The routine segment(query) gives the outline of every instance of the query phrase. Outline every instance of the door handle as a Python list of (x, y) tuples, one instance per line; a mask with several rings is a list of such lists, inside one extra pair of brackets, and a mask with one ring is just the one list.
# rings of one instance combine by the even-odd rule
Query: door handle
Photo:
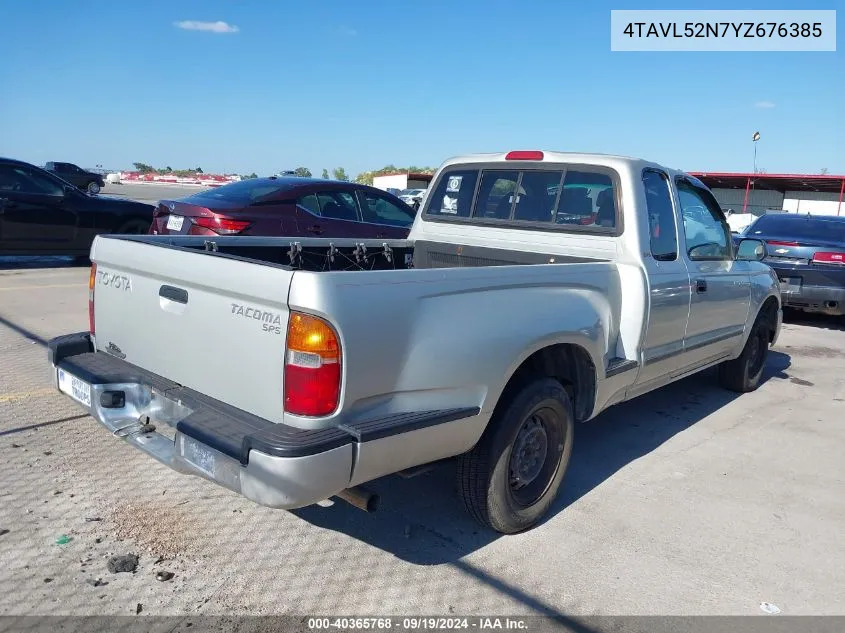
[(188, 304), (188, 293), (186, 290), (172, 286), (166, 285), (162, 285), (159, 290), (159, 296), (166, 299), (183, 304)]
[(702, 279), (700, 279), (696, 281), (696, 292), (699, 293), (703, 293), (707, 291), (707, 281)]

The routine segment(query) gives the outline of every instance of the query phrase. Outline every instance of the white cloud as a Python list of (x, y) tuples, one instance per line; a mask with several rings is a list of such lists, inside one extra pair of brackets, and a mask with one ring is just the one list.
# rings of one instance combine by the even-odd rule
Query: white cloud
[(338, 32), (343, 35), (351, 37), (357, 36), (358, 32), (354, 29), (350, 27), (346, 26), (342, 26), (338, 28)]
[(206, 31), (220, 34), (231, 33), (235, 33), (239, 31), (238, 27), (223, 21), (210, 22), (202, 21), (187, 20), (183, 21), (175, 22), (174, 25), (179, 28), (185, 30), (189, 30)]
[(759, 101), (754, 104), (754, 107), (760, 109), (770, 109), (775, 108), (775, 103), (768, 101)]

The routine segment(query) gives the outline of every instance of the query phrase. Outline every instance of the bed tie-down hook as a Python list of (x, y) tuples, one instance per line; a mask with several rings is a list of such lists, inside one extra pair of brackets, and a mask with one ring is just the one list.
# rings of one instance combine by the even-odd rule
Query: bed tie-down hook
[(357, 243), (354, 254), (355, 256), (356, 262), (360, 263), (362, 260), (366, 259), (366, 255), (367, 251), (366, 245), (363, 243)]
[(290, 242), (290, 248), (287, 254), (289, 258), (291, 265), (295, 266), (298, 259), (301, 257), (302, 247), (300, 242)]

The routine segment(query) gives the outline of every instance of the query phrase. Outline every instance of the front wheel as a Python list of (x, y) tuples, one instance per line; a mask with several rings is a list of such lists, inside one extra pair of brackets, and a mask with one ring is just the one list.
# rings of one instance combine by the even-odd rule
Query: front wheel
[(99, 184), (95, 181), (92, 181), (88, 183), (87, 187), (87, 191), (92, 194), (95, 195), (99, 193), (101, 189)]
[(769, 346), (771, 325), (765, 315), (760, 314), (754, 324), (742, 352), (738, 358), (721, 363), (719, 367), (719, 377), (721, 385), (729, 390), (741, 393), (755, 391), (759, 386), (761, 381)]
[(570, 460), (574, 431), (574, 418), (572, 405), (568, 395), (559, 382), (550, 378), (540, 378), (525, 384), (498, 408), (478, 444), (460, 459), (458, 469), (460, 495), (469, 514), (480, 523), (501, 533), (510, 534), (526, 530), (537, 524), (556, 497)]

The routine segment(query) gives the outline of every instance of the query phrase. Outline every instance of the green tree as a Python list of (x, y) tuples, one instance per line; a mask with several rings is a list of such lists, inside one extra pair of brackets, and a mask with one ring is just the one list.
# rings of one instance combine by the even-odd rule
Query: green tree
[(349, 179), (343, 167), (338, 167), (333, 169), (333, 175), (336, 180), (344, 181), (348, 181)]
[(327, 169), (323, 168), (321, 177), (324, 179), (329, 179), (329, 173)]
[(296, 176), (301, 177), (310, 178), (312, 175), (311, 171), (305, 167), (297, 167), (294, 171)]
[(150, 173), (156, 170), (152, 166), (144, 163), (138, 162), (134, 162), (133, 165), (136, 170), (141, 173)]
[(204, 173), (201, 167), (198, 167), (195, 169), (195, 173), (202, 174)]
[(411, 166), (409, 167), (397, 167), (393, 164), (389, 164), (380, 169), (362, 172), (357, 175), (355, 181), (362, 184), (372, 185), (374, 177), (382, 175), (397, 173), (414, 173), (433, 174), (436, 170), (436, 168)]
[(356, 183), (368, 185), (372, 185), (374, 176), (372, 171), (365, 171), (367, 172), (362, 172), (357, 175), (355, 181)]
[(168, 166), (165, 167), (165, 172), (167, 173), (171, 173), (173, 171), (172, 167)]

